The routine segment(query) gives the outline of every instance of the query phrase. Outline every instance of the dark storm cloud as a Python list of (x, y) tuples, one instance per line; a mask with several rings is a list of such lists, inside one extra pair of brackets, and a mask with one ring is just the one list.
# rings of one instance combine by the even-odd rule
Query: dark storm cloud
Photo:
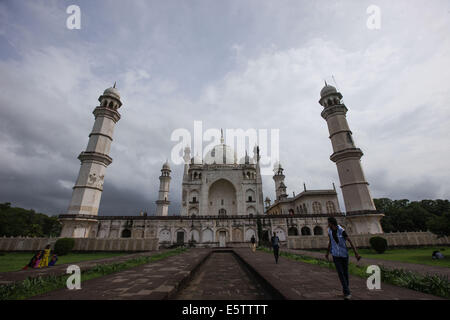
[[(0, 3), (0, 195), (0, 201), (52, 214), (65, 213), (80, 166), (77, 156), (86, 147), (94, 119), (92, 113), (99, 95), (116, 81), (123, 100), (122, 117), (116, 127), (110, 155), (114, 160), (107, 170), (100, 211), (104, 215), (131, 215), (143, 210), (154, 214), (161, 167), (176, 143), (170, 140), (173, 131), (182, 127), (192, 132), (194, 120), (203, 121), (203, 128), (280, 129), (280, 160), (284, 166), (289, 194), (301, 192), (304, 181), (308, 188), (329, 189), (333, 183), (340, 186), (335, 166), (328, 158), (332, 151), (325, 121), (320, 117), (321, 107), (317, 103), (323, 80), (335, 75), (349, 111), (347, 117), (357, 145), (365, 151), (362, 163), (373, 196), (415, 199), (448, 197), (450, 193), (448, 166), (450, 130), (449, 93), (446, 86), (450, 81), (450, 53), (448, 2), (421, 3), (378, 1), (382, 14), (381, 30), (371, 32), (366, 26), (368, 1), (330, 1), (325, 4), (306, 1), (204, 1), (181, 3), (177, 1), (152, 2), (144, 1), (78, 1), (82, 14), (82, 30), (69, 30), (65, 28), (66, 8), (72, 1), (8, 1)], [(176, 214), (180, 207), (183, 166), (172, 164), (169, 213)], [(273, 179), (264, 175), (264, 195), (274, 199)]]

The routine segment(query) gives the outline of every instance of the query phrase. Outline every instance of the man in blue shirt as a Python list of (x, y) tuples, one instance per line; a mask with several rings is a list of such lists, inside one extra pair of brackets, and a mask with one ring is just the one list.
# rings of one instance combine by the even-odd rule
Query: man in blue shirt
[(328, 220), (328, 230), (329, 240), (328, 249), (326, 255), (326, 259), (329, 260), (329, 254), (331, 250), (331, 252), (336, 269), (343, 288), (344, 299), (348, 300), (351, 299), (351, 293), (349, 287), (348, 262), (349, 264), (348, 249), (347, 251), (346, 241), (349, 242), (353, 250), (358, 261), (361, 258), (352, 242), (343, 228), (339, 225), (334, 217), (330, 217)]

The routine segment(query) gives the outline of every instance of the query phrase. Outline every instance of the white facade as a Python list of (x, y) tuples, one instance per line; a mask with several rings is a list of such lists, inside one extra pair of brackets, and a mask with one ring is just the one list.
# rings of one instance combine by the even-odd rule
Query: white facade
[[(224, 143), (222, 137), (222, 143), (211, 149), (207, 154), (204, 160), (199, 157), (190, 158), (190, 151), (188, 147), (185, 150), (185, 163), (182, 186), (182, 203), (181, 216), (227, 216), (260, 215), (264, 213), (261, 179), (258, 156), (256, 153), (252, 159), (248, 156), (238, 162), (234, 151)], [(190, 162), (186, 161), (189, 158)]]
[(82, 163), (79, 176), (75, 185), (68, 213), (60, 216), (63, 226), (61, 237), (114, 239), (119, 238), (157, 238), (160, 246), (169, 246), (175, 243), (194, 243), (199, 246), (238, 246), (247, 245), (253, 235), (267, 241), (272, 234), (277, 234), (282, 242), (287, 241), (287, 236), (320, 236), (326, 233), (328, 216), (335, 217), (347, 230), (349, 234), (382, 233), (380, 220), (384, 214), (376, 212), (360, 163), (362, 151), (354, 145), (345, 116), (347, 109), (339, 100), (343, 97), (332, 87), (327, 85), (322, 89), (320, 103), (324, 108), (322, 115), (327, 122), (334, 152), (330, 159), (336, 162), (347, 213), (341, 212), (335, 188), (322, 190), (305, 190), (289, 198), (286, 190), (284, 170), (279, 162), (274, 169), (274, 177), (276, 198), (273, 203), (266, 197), (264, 209), (261, 177), (259, 163), (259, 148), (255, 147), (252, 157), (237, 158), (235, 152), (225, 144), (222, 136), (221, 143), (212, 148), (203, 159), (199, 156), (191, 157), (190, 148), (185, 148), (181, 211), (175, 216), (169, 215), (170, 167), (167, 161), (163, 166), (161, 172), (156, 214), (151, 216), (97, 217), (106, 167), (112, 160), (108, 155), (115, 123), (121, 118), (117, 110), (121, 105), (120, 96), (115, 88), (108, 88), (99, 99), (101, 105), (94, 110), (96, 119), (86, 151), (78, 156)]

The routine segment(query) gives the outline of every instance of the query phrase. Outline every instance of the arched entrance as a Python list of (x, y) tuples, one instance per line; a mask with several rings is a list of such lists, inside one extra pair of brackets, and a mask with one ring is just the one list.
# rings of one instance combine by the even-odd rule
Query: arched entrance
[(182, 230), (180, 230), (176, 232), (176, 243), (179, 245), (183, 245), (185, 241), (184, 242), (185, 236), (185, 232)]
[(323, 235), (323, 230), (320, 226), (316, 226), (313, 231), (314, 231), (314, 235)]
[(298, 236), (298, 229), (295, 227), (290, 227), (288, 230), (288, 235), (291, 236)]
[(270, 238), (271, 238), (269, 234), (269, 231), (268, 230), (264, 230), (262, 235), (262, 239), (263, 243), (270, 243)]
[(254, 230), (250, 228), (246, 230), (245, 235), (245, 241), (250, 241), (253, 235), (254, 236), (256, 240), (256, 235)]
[(205, 243), (213, 242), (213, 231), (210, 229), (204, 229), (202, 233), (202, 242)]
[(236, 215), (237, 211), (236, 190), (233, 184), (229, 181), (225, 179), (219, 179), (212, 184), (209, 189), (208, 194), (208, 215), (218, 215), (225, 216)]
[(302, 237), (303, 236), (307, 236), (311, 235), (311, 231), (309, 227), (304, 226), (301, 230)]
[(227, 241), (231, 240), (230, 239), (230, 236), (227, 230), (222, 228), (216, 231), (216, 241), (218, 241), (219, 248), (220, 247), (226, 247)]
[(169, 230), (165, 229), (164, 229), (160, 231), (159, 238), (159, 242), (171, 242), (171, 234)]
[(285, 232), (281, 229), (278, 228), (273, 231), (274, 235), (278, 236), (279, 240), (282, 241), (286, 241), (286, 239)]
[(193, 229), (190, 234), (189, 241), (199, 243), (200, 239), (200, 235), (198, 230)]
[(219, 231), (219, 246), (221, 247), (225, 247), (226, 245), (226, 232), (224, 231)]
[(124, 238), (130, 238), (131, 236), (131, 231), (128, 229), (124, 229), (121, 234), (121, 237)]

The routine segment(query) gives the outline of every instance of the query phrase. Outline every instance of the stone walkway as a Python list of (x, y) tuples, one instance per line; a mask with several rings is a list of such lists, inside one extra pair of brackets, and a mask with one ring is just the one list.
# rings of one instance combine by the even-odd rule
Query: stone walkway
[[(254, 253), (247, 249), (235, 249), (236, 253), (279, 292), (285, 299), (294, 300), (319, 300), (342, 299), (342, 289), (336, 271), (328, 268), (301, 262), (282, 257), (279, 258), (279, 263), (275, 264), (273, 255), (269, 253), (258, 251)], [(396, 286), (381, 283), (381, 290), (368, 290), (366, 284), (366, 280), (359, 277), (350, 275), (349, 281), (353, 299), (358, 300), (396, 300), (425, 299), (439, 299), (441, 298)]]
[(199, 269), (194, 277), (189, 283), (186, 288), (183, 289), (173, 298), (183, 300), (244, 300), (258, 300), (271, 299), (271, 295), (265, 289), (251, 274), (245, 267), (241, 265), (235, 256), (232, 251), (213, 252), (210, 257)]
[[(81, 282), (82, 290), (61, 289), (33, 298), (51, 300), (73, 300), (84, 299), (88, 300), (107, 299), (123, 300), (128, 299), (140, 300), (147, 299), (187, 299), (202, 300), (213, 299), (222, 300), (279, 298), (293, 300), (342, 300), (341, 286), (336, 271), (327, 268), (281, 257), (276, 265), (272, 254), (259, 251), (254, 253), (248, 248), (232, 248), (219, 253), (209, 249), (193, 249), (178, 255), (99, 278)], [(354, 300), (385, 300), (438, 299), (438, 297), (382, 283), (381, 290), (367, 290), (366, 280), (355, 276), (350, 276), (350, 286)]]
[(207, 249), (192, 250), (154, 262), (123, 271), (112, 274), (99, 278), (89, 280), (82, 282), (80, 290), (74, 290), (62, 289), (54, 291), (38, 296), (32, 298), (32, 300), (143, 300), (145, 299), (160, 300), (169, 298), (175, 294), (179, 286), (184, 284), (191, 276), (195, 270), (207, 257), (211, 251)]
[[(380, 259), (376, 259), (366, 258), (362, 254), (362, 259), (358, 262), (356, 258), (350, 256), (350, 262), (359, 265), (365, 266), (374, 265), (383, 266), (388, 269), (402, 269), (418, 273), (425, 275), (429, 274), (433, 275), (437, 274), (446, 277), (450, 280), (450, 268), (438, 266), (434, 266), (401, 262), (397, 261), (393, 261)], [(311, 251), (301, 250), (285, 249), (281, 251), (289, 252), (295, 254), (299, 254), (312, 257), (318, 259), (325, 260), (325, 253)]]
[(0, 285), (12, 283), (18, 281), (22, 281), (29, 277), (31, 278), (48, 276), (51, 275), (59, 275), (66, 274), (67, 267), (74, 264), (79, 266), (82, 271), (88, 270), (100, 264), (105, 264), (118, 263), (122, 262), (143, 256), (149, 256), (161, 253), (165, 251), (148, 251), (150, 252), (145, 252), (107, 258), (84, 261), (58, 265), (51, 267), (24, 270), (8, 272), (0, 272)]

